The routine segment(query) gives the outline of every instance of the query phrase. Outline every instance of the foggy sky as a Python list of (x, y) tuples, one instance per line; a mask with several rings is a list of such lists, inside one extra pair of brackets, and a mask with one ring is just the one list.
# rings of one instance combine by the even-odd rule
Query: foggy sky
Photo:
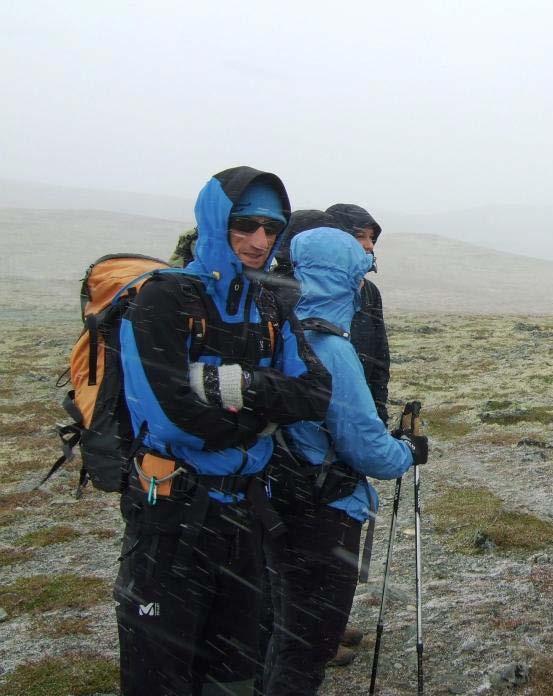
[(551, 204), (553, 68), (550, 48), (553, 8), (550, 0), (449, 0), (390, 2), (304, 2), (300, 0), (263, 3), (250, 0), (155, 1), (87, 0), (4, 0), (0, 5), (1, 46), (0, 177), (74, 186), (177, 195), (192, 199), (210, 175), (229, 166), (247, 164), (278, 173), (285, 181), (294, 207), (324, 207), (341, 199), (396, 212), (432, 212), (492, 204), (543, 205)]

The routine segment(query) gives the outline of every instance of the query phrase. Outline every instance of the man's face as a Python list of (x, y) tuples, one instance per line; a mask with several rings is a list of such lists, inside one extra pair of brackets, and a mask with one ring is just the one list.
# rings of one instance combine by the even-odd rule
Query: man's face
[(260, 216), (244, 216), (229, 219), (229, 239), (231, 247), (242, 263), (247, 267), (257, 269), (263, 268), (278, 235), (285, 227), (284, 223), (273, 219)]
[(376, 242), (374, 238), (375, 234), (374, 229), (370, 227), (365, 227), (361, 228), (354, 228), (354, 235), (357, 240), (362, 246), (366, 253), (372, 253)]

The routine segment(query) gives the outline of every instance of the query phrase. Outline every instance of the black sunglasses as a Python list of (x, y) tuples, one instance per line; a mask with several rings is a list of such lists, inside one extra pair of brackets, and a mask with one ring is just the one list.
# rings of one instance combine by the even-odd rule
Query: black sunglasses
[(260, 227), (264, 227), (265, 233), (269, 236), (275, 236), (280, 234), (286, 226), (286, 223), (272, 219), (266, 219), (265, 221), (261, 222), (251, 217), (232, 217), (229, 223), (229, 228), (244, 233), (253, 233)]

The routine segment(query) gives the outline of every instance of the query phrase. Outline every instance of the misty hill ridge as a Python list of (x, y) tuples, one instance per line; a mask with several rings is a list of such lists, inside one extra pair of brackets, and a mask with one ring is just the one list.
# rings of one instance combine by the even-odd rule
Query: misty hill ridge
[(421, 214), (403, 214), (383, 211), (380, 220), (385, 230), (400, 233), (438, 234), (442, 236), (513, 253), (543, 259), (553, 260), (553, 206), (492, 205), (463, 210)]
[[(446, 311), (467, 314), (551, 314), (553, 294), (553, 262), (504, 253), (434, 235), (402, 234), (382, 234), (376, 249), (379, 272), (370, 276), (382, 292), (385, 309), (422, 312)], [(23, 287), (36, 294), (38, 285), (43, 289), (46, 283), (56, 295), (71, 302), (78, 292), (78, 280), (91, 262), (105, 254), (127, 251), (168, 259), (180, 234), (188, 225), (178, 221), (99, 211), (6, 209), (0, 209), (0, 232), (4, 249), (1, 258), (2, 287), (4, 291), (11, 278), (25, 279)]]
[(0, 178), (0, 208), (40, 209), (59, 210), (77, 210), (82, 211), (91, 210), (142, 215), (156, 218), (186, 220), (193, 216), (194, 200), (168, 195), (98, 189), (90, 189)]
[[(508, 252), (544, 259), (553, 260), (553, 206), (517, 205), (489, 205), (445, 212), (409, 213), (373, 208), (377, 201), (354, 201), (363, 205), (373, 212), (387, 234), (403, 233), (434, 234)], [(188, 221), (193, 219), (193, 212), (195, 195), (204, 182), (200, 181), (192, 196), (180, 196), (70, 187), (34, 182), (0, 178), (0, 208), (43, 209), (58, 210), (107, 211), (172, 220)], [(295, 201), (296, 208), (306, 207), (326, 207), (335, 201), (319, 201), (309, 206), (305, 206), (301, 201)]]

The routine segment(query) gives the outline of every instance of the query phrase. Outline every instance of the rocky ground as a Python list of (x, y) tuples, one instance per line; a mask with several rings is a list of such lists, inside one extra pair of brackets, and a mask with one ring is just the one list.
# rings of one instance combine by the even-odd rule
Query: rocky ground
[[(392, 362), (391, 413), (398, 413), (404, 400), (418, 398), (423, 402), (425, 427), (431, 441), (431, 462), (422, 469), (423, 637), (426, 694), (553, 694), (553, 507), (551, 503), (553, 464), (553, 317), (480, 317), (441, 315), (409, 317), (389, 316)], [(117, 692), (117, 640), (109, 589), (116, 573), (121, 531), (117, 499), (88, 489), (80, 501), (73, 498), (79, 463), (57, 475), (38, 492), (33, 489), (59, 452), (52, 424), (65, 418), (59, 405), (64, 390), (54, 388), (57, 375), (62, 372), (79, 325), (42, 313), (23, 324), (17, 316), (1, 322), (0, 443), (0, 563), (2, 574), (0, 589), (0, 696), (58, 696)], [(383, 696), (405, 696), (416, 692), (413, 482), (409, 474), (404, 481), (378, 676), (378, 692)], [(330, 669), (321, 691), (324, 696), (367, 695), (393, 492), (393, 481), (378, 484), (381, 500), (369, 583), (358, 587), (352, 619), (367, 632), (351, 667)]]

